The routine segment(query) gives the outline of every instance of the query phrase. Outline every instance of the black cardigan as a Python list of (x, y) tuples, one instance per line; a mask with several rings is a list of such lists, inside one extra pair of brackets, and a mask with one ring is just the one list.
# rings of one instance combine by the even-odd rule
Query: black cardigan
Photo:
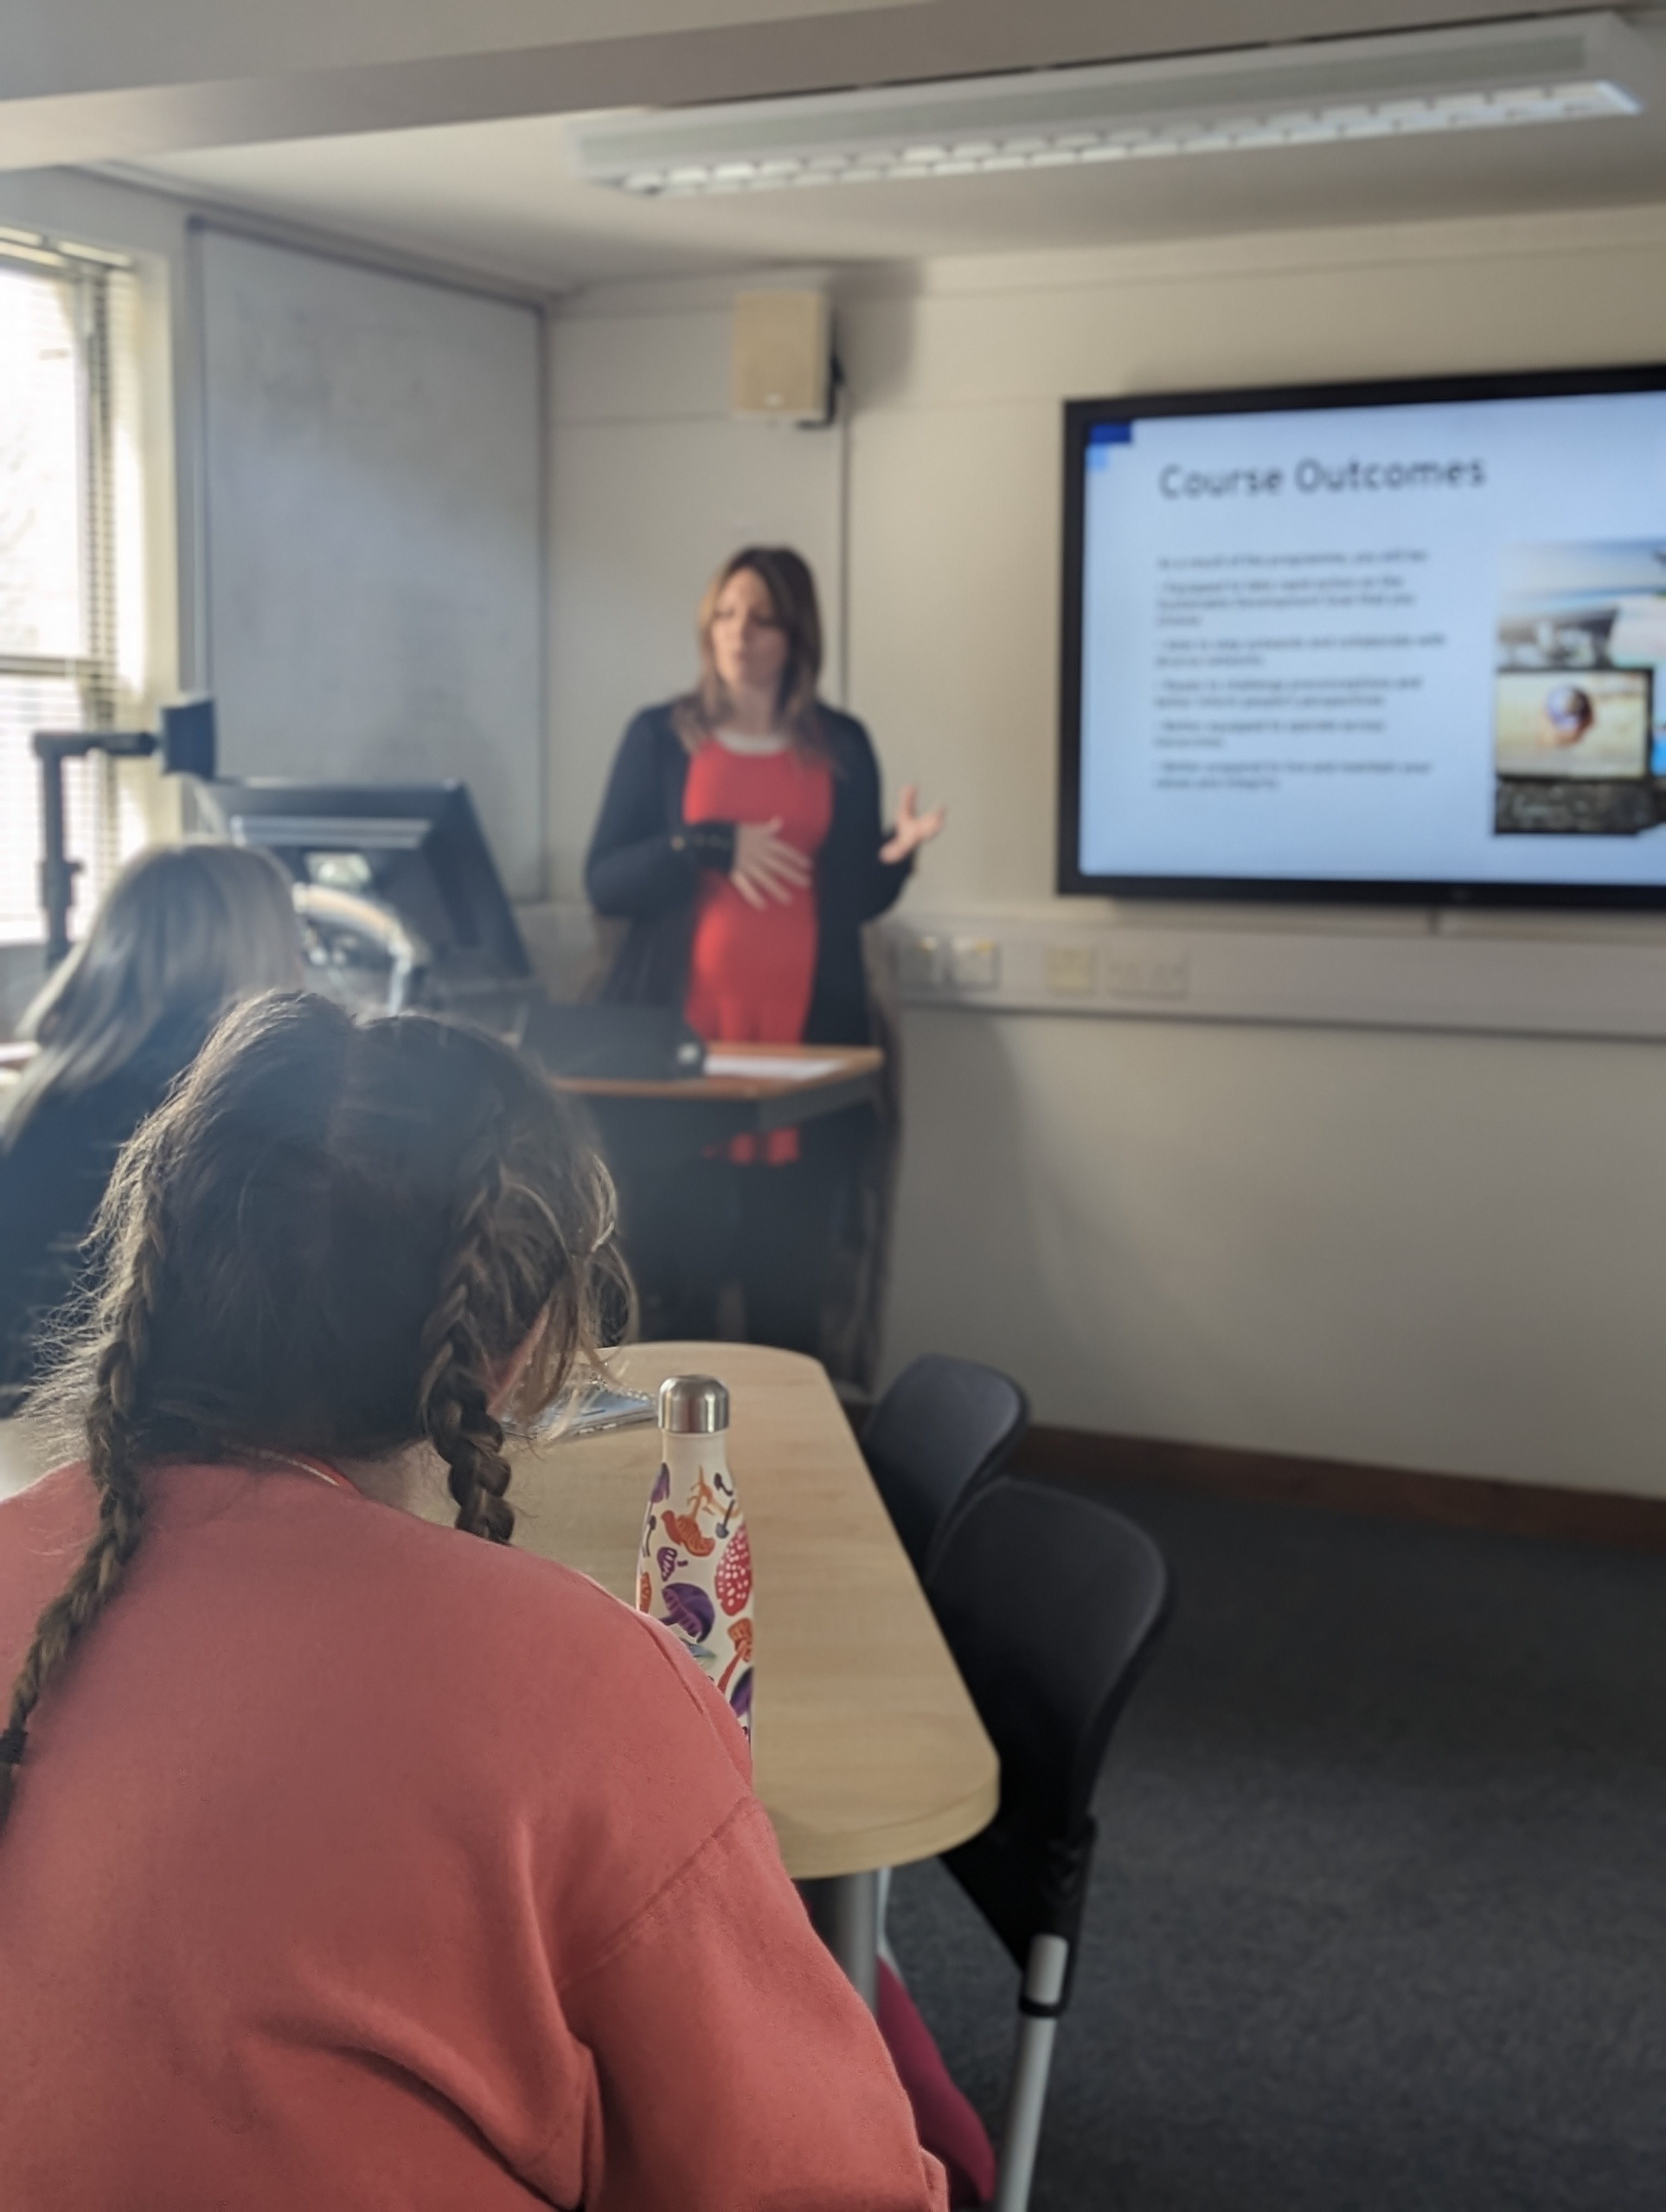
[[(629, 725), (619, 748), (587, 859), (586, 890), (599, 915), (629, 921), (627, 938), (602, 992), (610, 1000), (680, 1006), (686, 994), (696, 890), (702, 867), (729, 867), (734, 825), (685, 824), (683, 808), (690, 755), (673, 727), (669, 703), (644, 709)], [(887, 864), (878, 857), (885, 833), (881, 823), (878, 767), (867, 732), (857, 720), (824, 705), (818, 711), (832, 775), (833, 807), (828, 835), (814, 859), (818, 946), (805, 1042), (860, 1044), (869, 1041), (870, 1030), (859, 929), (894, 903), (912, 869), (912, 860)]]

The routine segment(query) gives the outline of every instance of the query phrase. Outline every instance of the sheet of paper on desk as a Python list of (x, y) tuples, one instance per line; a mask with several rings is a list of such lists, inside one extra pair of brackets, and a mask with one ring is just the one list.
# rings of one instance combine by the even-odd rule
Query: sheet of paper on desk
[(530, 1425), (530, 1434), (574, 1437), (654, 1420), (657, 1414), (656, 1401), (645, 1395), (599, 1384), (582, 1383), (562, 1395)]
[(702, 1072), (708, 1077), (755, 1080), (769, 1079), (796, 1083), (818, 1080), (836, 1073), (842, 1063), (836, 1058), (788, 1059), (763, 1053), (707, 1052)]

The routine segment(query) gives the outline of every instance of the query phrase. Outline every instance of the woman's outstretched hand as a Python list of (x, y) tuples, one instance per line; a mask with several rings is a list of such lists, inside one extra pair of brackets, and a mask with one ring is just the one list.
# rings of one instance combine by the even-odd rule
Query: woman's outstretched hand
[(736, 825), (730, 880), (751, 906), (762, 910), (771, 901), (786, 904), (812, 881), (812, 864), (803, 853), (778, 836), (783, 823), (779, 817), (765, 823), (742, 823)]
[(901, 862), (941, 832), (946, 819), (946, 807), (940, 805), (923, 814), (917, 812), (918, 787), (909, 784), (901, 792), (895, 827), (879, 851), (879, 859), (889, 865)]

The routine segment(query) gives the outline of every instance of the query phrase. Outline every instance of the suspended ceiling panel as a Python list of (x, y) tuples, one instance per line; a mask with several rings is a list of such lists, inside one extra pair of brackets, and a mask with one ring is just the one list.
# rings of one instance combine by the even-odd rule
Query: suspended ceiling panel
[[(608, 279), (715, 271), (773, 262), (854, 262), (1058, 248), (1301, 228), (1643, 204), (1666, 198), (1666, 99), (1635, 118), (1383, 142), (1228, 153), (1195, 158), (684, 202), (641, 203), (573, 175), (564, 118), (549, 116), (176, 154), (147, 162), (143, 172), (173, 188), (467, 262), (556, 289)], [(1656, 15), (1642, 26), (1666, 85), (1666, 19)]]

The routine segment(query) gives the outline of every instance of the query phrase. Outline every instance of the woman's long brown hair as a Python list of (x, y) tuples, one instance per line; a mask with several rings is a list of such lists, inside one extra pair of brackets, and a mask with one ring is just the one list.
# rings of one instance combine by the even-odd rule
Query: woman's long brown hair
[(787, 638), (787, 653), (776, 702), (779, 726), (800, 750), (818, 758), (827, 751), (817, 702), (824, 648), (820, 611), (813, 574), (800, 555), (788, 547), (753, 546), (741, 548), (716, 572), (702, 597), (696, 622), (701, 673), (696, 687), (672, 705), (672, 725), (690, 753), (721, 728), (730, 702), (717, 671), (711, 644), (712, 628), (724, 589), (736, 574), (746, 570), (757, 577), (768, 594), (775, 619)]
[(122, 1152), (99, 1220), (103, 1279), (95, 1316), (44, 1389), (48, 1401), (78, 1416), (99, 1508), (95, 1532), (66, 1587), (43, 1613), (13, 1686), (0, 1744), (0, 1822), (13, 1802), (34, 1706), (120, 1586), (144, 1534), (146, 1466), (162, 1457), (202, 1463), (274, 1452), (359, 1461), (390, 1456), (426, 1439), (446, 1463), (459, 1528), (500, 1543), (514, 1534), (502, 1428), (490, 1409), (496, 1378), (530, 1338), (535, 1346), (515, 1395), (518, 1412), (547, 1405), (577, 1364), (595, 1360), (608, 1316), (629, 1296), (614, 1248), (612, 1185), (541, 1074), (496, 1040), (416, 1014), (362, 1024), (324, 998), (295, 994), (256, 1000), (226, 1018), (177, 1092)]
[(38, 994), (23, 1018), (20, 1033), (38, 1039), (40, 1049), (11, 1093), (0, 1123), (0, 1150), (12, 1146), (39, 1108), (76, 1095), (118, 1074), (167, 1025), (188, 1029), (193, 1048), (223, 1012), (246, 997), (302, 982), (301, 942), (288, 875), (270, 853), (222, 842), (198, 841), (149, 848), (126, 863), (93, 919), (87, 934)]

